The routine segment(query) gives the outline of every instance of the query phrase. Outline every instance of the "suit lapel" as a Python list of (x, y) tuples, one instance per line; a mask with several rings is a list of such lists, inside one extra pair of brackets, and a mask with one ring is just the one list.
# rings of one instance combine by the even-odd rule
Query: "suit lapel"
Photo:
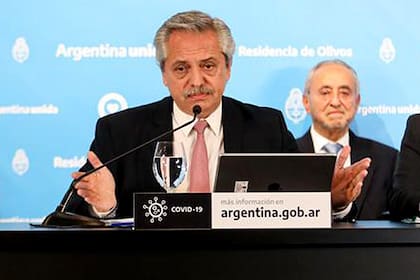
[[(149, 131), (150, 133), (150, 137), (155, 137), (172, 129), (172, 120), (173, 102), (171, 97), (165, 98), (157, 105), (152, 113), (152, 119), (151, 124), (152, 126)], [(168, 134), (168, 135), (161, 139), (161, 141), (173, 141), (173, 133)]]
[(310, 134), (310, 133), (309, 129), (302, 137), (297, 140), (297, 144), (300, 152), (307, 153), (314, 153), (314, 147), (312, 138)]
[(222, 96), (222, 118), (224, 142), (224, 150), (229, 153), (236, 152), (243, 152), (243, 142), (244, 128), (245, 122), (242, 115), (240, 111), (236, 108), (231, 99)]

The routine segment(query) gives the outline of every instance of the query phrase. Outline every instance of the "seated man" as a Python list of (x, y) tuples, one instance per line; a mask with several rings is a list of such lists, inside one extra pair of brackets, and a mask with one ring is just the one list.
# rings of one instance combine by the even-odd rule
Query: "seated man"
[(406, 128), (401, 144), (400, 153), (398, 157), (396, 168), (394, 176), (394, 181), (392, 197), (390, 203), (390, 210), (392, 218), (399, 219), (420, 217), (420, 132), (420, 114), (416, 114), (408, 117)]
[[(389, 209), (388, 201), (392, 185), (392, 177), (398, 150), (378, 142), (357, 136), (349, 128), (351, 122), (354, 118), (360, 103), (359, 81), (356, 73), (352, 67), (340, 60), (327, 60), (319, 63), (310, 71), (305, 84), (303, 100), (306, 111), (312, 116), (312, 125), (309, 131), (296, 141), (301, 152), (332, 153), (338, 153), (341, 147), (349, 145), (351, 149), (351, 154), (345, 165), (358, 161), (365, 157), (370, 157), (372, 161), (368, 175), (364, 181), (361, 194), (354, 202), (348, 201), (347, 208), (342, 208), (341, 216), (351, 219), (380, 219)], [(330, 147), (335, 145), (336, 151), (331, 150)]]
[[(98, 120), (96, 128), (95, 138), (91, 145), (87, 164), (79, 171), (72, 174), (73, 178), (78, 178), (88, 171), (142, 143), (143, 143), (192, 119), (193, 109), (197, 104), (202, 108), (196, 122), (166, 137), (165, 140), (173, 140), (183, 143), (188, 166), (192, 166), (191, 161), (194, 156), (194, 145), (200, 139), (200, 148), (205, 143), (207, 154), (207, 175), (199, 178), (207, 180), (200, 192), (212, 192), (218, 154), (225, 152), (247, 153), (258, 152), (297, 152), (296, 141), (287, 128), (282, 113), (275, 109), (246, 104), (234, 99), (223, 96), (226, 85), (230, 77), (235, 44), (229, 28), (223, 21), (198, 11), (190, 11), (176, 14), (165, 22), (157, 31), (154, 42), (156, 49), (156, 58), (161, 71), (163, 84), (169, 89), (170, 96), (159, 101), (106, 116)], [(156, 192), (163, 191), (153, 175), (152, 164), (154, 147), (154, 143), (122, 159), (85, 177), (74, 185), (76, 195), (72, 196), (65, 210), (72, 212), (99, 217), (129, 217), (133, 215), (133, 192)], [(359, 194), (371, 160), (367, 157), (347, 168), (342, 168), (350, 149), (346, 146), (337, 163), (332, 184), (333, 194), (333, 207), (340, 207), (355, 199)], [(183, 192), (196, 191), (190, 172), (177, 190)], [(195, 127), (198, 122), (206, 124), (199, 133)]]

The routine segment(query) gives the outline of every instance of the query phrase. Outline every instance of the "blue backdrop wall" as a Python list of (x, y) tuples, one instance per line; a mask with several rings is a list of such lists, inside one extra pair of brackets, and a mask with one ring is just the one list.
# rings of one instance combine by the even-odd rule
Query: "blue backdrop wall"
[(284, 112), (290, 130), (298, 137), (308, 129), (311, 120), (304, 112), (300, 99), (307, 71), (320, 60), (338, 58), (345, 60), (357, 70), (361, 81), (362, 102), (353, 126), (356, 133), (399, 148), (407, 116), (420, 111), (420, 98), (416, 92), (416, 82), (420, 80), (420, 74), (415, 67), (420, 61), (419, 2), (414, 0), (401, 2), (388, 0), (364, 1), (360, 0), (346, 1), (284, 1), (276, 0), (242, 1), (146, 1), (135, 0), (103, 1), (95, 0), (51, 1), (22, 0), (18, 1), (1, 1), (0, 10), (0, 220), (40, 219), (54, 209), (71, 181), (70, 173), (84, 163), (97, 117), (156, 100), (168, 94), (161, 81), (160, 71), (154, 60), (153, 36), (158, 27), (169, 17), (179, 11), (199, 9), (225, 20), (231, 28), (237, 43), (231, 78), (225, 94), (244, 101), (278, 108)]

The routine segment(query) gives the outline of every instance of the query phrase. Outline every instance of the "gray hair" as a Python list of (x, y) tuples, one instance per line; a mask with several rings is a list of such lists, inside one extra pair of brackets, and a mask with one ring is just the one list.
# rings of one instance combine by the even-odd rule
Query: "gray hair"
[(349, 70), (352, 74), (355, 81), (356, 87), (356, 94), (360, 94), (360, 85), (357, 73), (356, 72), (350, 65), (343, 61), (339, 59), (334, 59), (330, 60), (325, 60), (320, 62), (313, 67), (310, 71), (307, 77), (305, 82), (304, 93), (306, 95), (310, 93), (309, 91), (312, 81), (313, 76), (318, 69), (325, 65), (332, 64), (340, 65), (343, 66)]
[(167, 51), (166, 44), (168, 41), (169, 37), (173, 31), (179, 30), (191, 32), (202, 32), (212, 30), (217, 33), (219, 44), (225, 57), (227, 67), (231, 64), (235, 48), (235, 43), (229, 28), (221, 19), (213, 18), (208, 14), (198, 11), (189, 11), (176, 14), (164, 22), (162, 26), (157, 30), (154, 40), (154, 45), (156, 49), (156, 60), (163, 72), (165, 62), (167, 57)]

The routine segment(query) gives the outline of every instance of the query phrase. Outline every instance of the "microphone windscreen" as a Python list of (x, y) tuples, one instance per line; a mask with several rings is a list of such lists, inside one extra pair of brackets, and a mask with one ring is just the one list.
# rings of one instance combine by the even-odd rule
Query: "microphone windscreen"
[(202, 110), (200, 105), (194, 105), (193, 107), (193, 111), (194, 115), (198, 115), (200, 114)]

